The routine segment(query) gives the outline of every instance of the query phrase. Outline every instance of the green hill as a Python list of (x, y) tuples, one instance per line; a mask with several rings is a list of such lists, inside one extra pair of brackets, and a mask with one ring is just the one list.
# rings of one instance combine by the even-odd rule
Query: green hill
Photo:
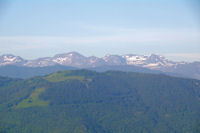
[(144, 74), (140, 73), (116, 72), (112, 71), (101, 73), (84, 70), (75, 70), (73, 71), (66, 71), (54, 73), (46, 76), (32, 78), (26, 80), (6, 78), (0, 77), (0, 133), (198, 133), (200, 128), (200, 81), (196, 80), (170, 77), (163, 75)]

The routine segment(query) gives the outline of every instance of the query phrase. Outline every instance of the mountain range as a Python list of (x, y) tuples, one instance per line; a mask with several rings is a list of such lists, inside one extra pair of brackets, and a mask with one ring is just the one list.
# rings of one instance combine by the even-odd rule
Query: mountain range
[[(71, 67), (79, 69), (101, 70), (117, 70), (128, 71), (124, 68), (128, 67), (132, 67), (134, 68), (130, 71), (134, 71), (135, 68), (139, 68), (145, 70), (145, 69), (150, 71), (151, 72), (153, 71), (157, 73), (158, 72), (167, 74), (175, 76), (187, 77), (188, 78), (200, 79), (200, 62), (179, 62), (171, 61), (162, 56), (154, 54), (148, 55), (150, 56), (144, 55), (131, 54), (119, 55), (110, 55), (108, 54), (101, 58), (93, 56), (87, 57), (84, 56), (76, 52), (69, 52), (71, 53), (59, 54), (58, 54), (53, 57), (48, 57), (40, 58), (32, 60), (27, 60), (22, 58), (18, 56), (15, 56), (11, 54), (5, 54), (1, 56), (0, 57), (0, 75), (2, 75), (1, 69), (2, 67), (4, 68), (11, 65), (19, 67), (34, 68), (32, 69), (39, 68), (53, 67), (56, 66)], [(117, 67), (119, 69), (116, 69), (116, 65)]]

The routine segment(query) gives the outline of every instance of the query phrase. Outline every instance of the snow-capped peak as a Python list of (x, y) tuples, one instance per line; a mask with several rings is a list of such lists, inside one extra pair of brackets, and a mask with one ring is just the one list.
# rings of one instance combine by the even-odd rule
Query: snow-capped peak
[(157, 68), (170, 66), (175, 65), (175, 63), (166, 59), (166, 58), (160, 55), (152, 54), (148, 56), (146, 55), (140, 55), (126, 54), (128, 55), (124, 55), (121, 57), (125, 58), (128, 65), (133, 65), (140, 66), (148, 68)]
[(1, 56), (0, 57), (0, 66), (5, 65), (14, 64), (23, 62), (26, 61), (21, 58), (22, 57), (11, 55), (13, 54), (5, 54)]

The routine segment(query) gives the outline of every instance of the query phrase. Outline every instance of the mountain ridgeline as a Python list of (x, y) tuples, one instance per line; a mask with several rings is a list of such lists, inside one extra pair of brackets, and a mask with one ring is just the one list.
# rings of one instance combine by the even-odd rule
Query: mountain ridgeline
[[(150, 56), (144, 55), (129, 54), (121, 55), (107, 55), (101, 58), (93, 56), (86, 57), (76, 52), (72, 52), (64, 54), (58, 54), (53, 57), (49, 57), (41, 58), (33, 60), (26, 60), (18, 56), (10, 55), (12, 54), (7, 54), (0, 56), (0, 75), (5, 76), (23, 78), (29, 78), (35, 76), (41, 76), (46, 74), (50, 74), (51, 72), (55, 72), (58, 70), (62, 70), (66, 67), (65, 71), (70, 69), (68, 68), (73, 68), (70, 70), (79, 69), (85, 69), (98, 71), (107, 70), (115, 70), (135, 72), (165, 73), (166, 74), (180, 77), (184, 77), (196, 79), (200, 79), (200, 62), (190, 62), (192, 63), (184, 62), (179, 62), (171, 61), (162, 56), (153, 54), (149, 55)], [(16, 67), (10, 67), (10, 65), (14, 66)]]
[(16, 79), (0, 77), (0, 133), (133, 133), (200, 133), (200, 81), (198, 80), (171, 77), (161, 74), (148, 74), (142, 73), (120, 72), (115, 71), (99, 72), (84, 70), (69, 70), (67, 71), (61, 71), (44, 76), (36, 77), (29, 79)]

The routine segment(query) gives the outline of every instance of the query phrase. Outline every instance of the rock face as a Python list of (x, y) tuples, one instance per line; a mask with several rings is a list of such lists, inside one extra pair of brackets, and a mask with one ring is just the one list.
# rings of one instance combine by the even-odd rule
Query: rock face
[(177, 62), (171, 61), (162, 56), (153, 54), (149, 55), (150, 56), (144, 55), (129, 54), (123, 55), (105, 55), (105, 56), (101, 58), (93, 56), (89, 57), (86, 57), (76, 52), (69, 52), (71, 53), (58, 54), (53, 57), (49, 57), (41, 58), (33, 60), (26, 60), (18, 56), (16, 56), (9, 54), (4, 55), (0, 56), (0, 66), (10, 65), (14, 65), (32, 67), (42, 67), (58, 65), (69, 66), (80, 68), (87, 68), (105, 66), (134, 66), (146, 68), (156, 70), (162, 71), (164, 72), (177, 73), (187, 77), (200, 79), (200, 62), (194, 62), (190, 63), (184, 62)]

